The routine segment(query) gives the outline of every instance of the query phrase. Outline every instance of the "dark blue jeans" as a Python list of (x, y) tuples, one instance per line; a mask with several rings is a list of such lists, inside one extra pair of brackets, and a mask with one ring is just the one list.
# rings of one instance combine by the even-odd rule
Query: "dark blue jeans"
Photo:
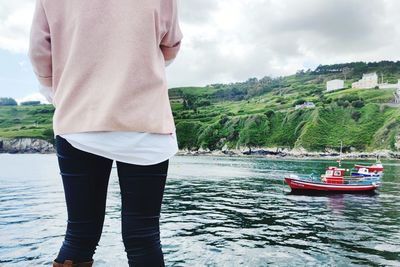
[[(80, 150), (74, 147), (65, 139), (57, 134), (55, 141), (57, 156), (64, 189), (68, 218), (65, 238), (58, 255), (55, 261), (62, 263), (66, 260), (71, 260), (75, 263), (91, 261), (101, 236), (105, 214), (106, 200), (109, 177), (112, 168), (113, 160)], [(162, 201), (169, 163), (168, 159), (160, 163), (152, 165), (135, 165), (117, 161), (117, 170), (121, 194), (122, 205), (121, 210), (122, 238), (128, 260), (129, 266), (164, 266), (164, 260), (160, 241), (159, 220)]]

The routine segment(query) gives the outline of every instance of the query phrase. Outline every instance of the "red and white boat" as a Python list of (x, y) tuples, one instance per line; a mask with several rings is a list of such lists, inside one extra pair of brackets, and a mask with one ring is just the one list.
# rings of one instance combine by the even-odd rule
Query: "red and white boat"
[(336, 167), (327, 167), (325, 174), (320, 177), (314, 178), (310, 177), (306, 178), (301, 178), (295, 175), (290, 175), (289, 177), (285, 177), (285, 181), (293, 191), (308, 191), (331, 192), (371, 192), (380, 187), (380, 181), (379, 177), (360, 177), (344, 176), (346, 170), (342, 168)]
[(369, 173), (382, 173), (384, 169), (382, 164), (378, 162), (369, 166), (357, 165), (356, 164), (354, 168), (357, 170), (364, 169), (368, 170)]

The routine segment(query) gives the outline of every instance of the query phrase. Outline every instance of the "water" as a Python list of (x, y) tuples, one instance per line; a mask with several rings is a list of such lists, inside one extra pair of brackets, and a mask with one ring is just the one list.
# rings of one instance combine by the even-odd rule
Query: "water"
[[(167, 266), (400, 266), (400, 161), (384, 162), (385, 170), (382, 186), (376, 195), (351, 195), (305, 196), (291, 195), (287, 186), (282, 183), (282, 177), (286, 174), (308, 174), (312, 172), (321, 173), (325, 167), (336, 162), (319, 160), (270, 160), (263, 158), (192, 156), (176, 156), (171, 158), (161, 217), (161, 240)], [(0, 266), (50, 266), (62, 243), (66, 222), (66, 211), (61, 180), (55, 155), (18, 155), (0, 154)], [(103, 233), (94, 258), (96, 266), (128, 266), (120, 232), (120, 197), (116, 169), (111, 174), (107, 203), (107, 210)], [(346, 162), (344, 167), (350, 167), (356, 162)]]

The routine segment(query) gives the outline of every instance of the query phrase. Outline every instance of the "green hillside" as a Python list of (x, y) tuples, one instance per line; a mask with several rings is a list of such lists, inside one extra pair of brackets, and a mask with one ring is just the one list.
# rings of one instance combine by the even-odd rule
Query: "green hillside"
[[(363, 73), (376, 72), (383, 77), (384, 82), (395, 83), (400, 79), (400, 62), (383, 61), (376, 63), (355, 63), (320, 66), (314, 70), (300, 71), (294, 75), (276, 78), (265, 77), (261, 79), (253, 78), (241, 83), (223, 84), (213, 84), (206, 87), (187, 87), (170, 89), (169, 94), (176, 125), (179, 147), (192, 149), (205, 148), (213, 149), (244, 147), (261, 147), (304, 148), (310, 151), (323, 151), (327, 149), (338, 149), (342, 140), (346, 151), (371, 151), (379, 149), (386, 149), (397, 151), (396, 143), (400, 130), (400, 108), (393, 104), (395, 89), (351, 89), (351, 83), (360, 79)], [(52, 141), (51, 120), (53, 109), (49, 104), (38, 106), (20, 106), (0, 107), (0, 137), (38, 137)], [(347, 78), (345, 82), (346, 89), (332, 92), (326, 92), (326, 80)], [(314, 102), (315, 108), (295, 109), (295, 105), (307, 102)]]
[(43, 139), (52, 142), (53, 135), (52, 124), (52, 118), (54, 111), (54, 107), (51, 105), (36, 105), (32, 106), (26, 105), (21, 105), (19, 106), (0, 106), (0, 137), (10, 138), (27, 137), (31, 137)]

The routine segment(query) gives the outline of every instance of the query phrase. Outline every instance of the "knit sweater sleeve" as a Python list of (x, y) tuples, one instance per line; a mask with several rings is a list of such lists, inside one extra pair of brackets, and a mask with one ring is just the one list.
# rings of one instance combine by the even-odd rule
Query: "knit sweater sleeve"
[(51, 87), (52, 85), (52, 60), (51, 47), (50, 28), (47, 19), (45, 11), (42, 4), (42, 0), (36, 0), (36, 4), (31, 27), (30, 34), (29, 46), (28, 55), (32, 64), (33, 69), (40, 84)]
[(170, 24), (169, 28), (167, 32), (163, 37), (161, 41), (160, 47), (166, 61), (169, 61), (175, 58), (180, 48), (181, 41), (183, 37), (179, 24), (176, 0), (172, 0), (170, 7)]

